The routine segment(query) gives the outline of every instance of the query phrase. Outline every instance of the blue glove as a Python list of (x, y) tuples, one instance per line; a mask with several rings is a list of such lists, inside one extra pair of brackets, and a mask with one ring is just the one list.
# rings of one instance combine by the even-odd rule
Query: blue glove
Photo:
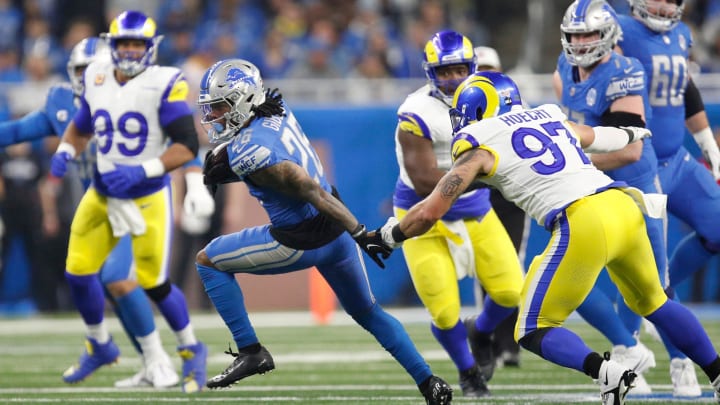
[(67, 162), (73, 159), (72, 155), (66, 151), (61, 151), (54, 154), (51, 159), (50, 170), (51, 174), (59, 178), (63, 177), (67, 170)]
[(110, 190), (117, 191), (121, 193), (126, 191), (146, 178), (146, 172), (142, 165), (129, 165), (115, 164), (115, 170), (102, 174), (101, 177), (103, 182)]

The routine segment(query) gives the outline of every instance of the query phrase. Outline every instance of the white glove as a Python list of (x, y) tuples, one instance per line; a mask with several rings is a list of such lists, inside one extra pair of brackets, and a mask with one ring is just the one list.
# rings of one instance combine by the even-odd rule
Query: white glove
[(395, 241), (392, 234), (392, 229), (400, 222), (394, 217), (389, 217), (387, 221), (380, 229), (380, 233), (383, 241), (389, 246), (394, 249), (395, 249), (401, 246), (403, 241)]
[(617, 127), (626, 131), (630, 137), (630, 141), (627, 143), (632, 143), (644, 138), (650, 137), (653, 135), (649, 129), (645, 128), (630, 126), (621, 126)]
[(709, 127), (693, 134), (693, 137), (700, 148), (706, 161), (710, 165), (710, 169), (715, 179), (716, 180), (720, 179), (720, 151), (711, 129)]
[(183, 205), (185, 215), (200, 217), (209, 217), (214, 213), (215, 207), (215, 202), (213, 197), (212, 197), (203, 183), (203, 177), (202, 173), (196, 172), (188, 172), (185, 174), (186, 184), (186, 193)]

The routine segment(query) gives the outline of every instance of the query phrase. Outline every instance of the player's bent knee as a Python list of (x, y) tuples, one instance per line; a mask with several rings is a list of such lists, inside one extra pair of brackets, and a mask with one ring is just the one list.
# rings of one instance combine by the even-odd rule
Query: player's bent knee
[(503, 290), (501, 291), (488, 291), (488, 294), (495, 303), (501, 306), (508, 308), (513, 308), (518, 306), (520, 302), (521, 294), (520, 290)]
[(106, 287), (110, 293), (114, 298), (119, 298), (124, 296), (128, 294), (135, 289), (138, 285), (136, 281), (132, 280), (118, 280), (106, 284)]
[(519, 338), (518, 342), (520, 346), (542, 357), (542, 341), (544, 337), (552, 328), (540, 328), (532, 331)]
[(159, 302), (169, 295), (172, 287), (170, 282), (167, 280), (160, 285), (150, 288), (145, 288), (146, 294), (155, 302)]
[(436, 312), (431, 310), (432, 314), (433, 322), (439, 329), (444, 330), (448, 330), (454, 328), (459, 321), (460, 311), (459, 301), (457, 305), (449, 304), (451, 305), (446, 305)]

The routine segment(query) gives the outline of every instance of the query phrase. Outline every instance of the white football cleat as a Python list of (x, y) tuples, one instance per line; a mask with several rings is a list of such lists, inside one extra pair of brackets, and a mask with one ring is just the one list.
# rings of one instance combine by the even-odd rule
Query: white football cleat
[(645, 379), (641, 374), (656, 365), (654, 353), (639, 341), (635, 346), (627, 347), (623, 345), (619, 345), (613, 346), (611, 353), (611, 359), (634, 371), (637, 375), (633, 389), (633, 394), (642, 395), (648, 395), (652, 393), (652, 389)]
[(714, 393), (714, 397), (716, 401), (720, 404), (720, 376), (718, 376), (712, 383), (712, 385)]
[(697, 379), (694, 363), (688, 358), (683, 359), (679, 358), (672, 358), (670, 364), (670, 375), (673, 386), (673, 397), (699, 397), (702, 395), (702, 391)]
[(178, 385), (180, 378), (175, 370), (173, 365), (169, 358), (167, 358), (160, 361), (156, 361), (145, 366), (146, 372), (145, 379), (149, 381), (154, 388), (165, 388)]
[(148, 387), (152, 386), (151, 382), (145, 378), (146, 374), (145, 367), (142, 367), (137, 373), (130, 377), (116, 381), (113, 385), (117, 388), (129, 388)]
[(603, 405), (623, 405), (625, 402), (625, 398), (629, 390), (633, 387), (633, 383), (637, 375), (634, 371), (613, 360), (604, 360), (600, 368), (597, 382), (600, 386), (601, 399)]

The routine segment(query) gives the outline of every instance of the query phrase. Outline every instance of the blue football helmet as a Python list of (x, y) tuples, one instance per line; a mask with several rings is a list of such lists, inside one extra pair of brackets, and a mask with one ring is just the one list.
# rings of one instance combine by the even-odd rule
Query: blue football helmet
[[(617, 20), (616, 14), (612, 7), (604, 0), (576, 0), (567, 8), (561, 24), (561, 42), (567, 62), (574, 66), (589, 67), (596, 63), (610, 53), (620, 38), (622, 32)], [(590, 34), (597, 32), (599, 39), (589, 42), (572, 43), (571, 38), (572, 34)]]
[[(198, 101), (202, 115), (201, 122), (208, 130), (208, 135), (211, 143), (219, 143), (230, 139), (255, 115), (253, 108), (265, 102), (265, 92), (262, 78), (257, 67), (248, 61), (241, 59), (228, 59), (217, 62), (206, 71), (201, 80), (200, 90)], [(227, 110), (224, 114), (218, 117), (212, 111)]]
[(683, 0), (676, 0), (675, 4), (662, 2), (653, 0), (629, 0), (630, 7), (633, 15), (640, 19), (648, 28), (656, 32), (664, 32), (669, 30), (676, 26), (681, 19), (684, 11), (685, 3)]
[(84, 92), (83, 74), (85, 69), (91, 63), (96, 60), (110, 60), (110, 51), (106, 42), (100, 38), (94, 37), (90, 37), (82, 40), (77, 44), (73, 48), (66, 66), (68, 74), (74, 94), (79, 96)]
[(473, 46), (470, 40), (457, 32), (449, 30), (445, 30), (434, 34), (430, 40), (426, 43), (423, 54), (423, 68), (425, 72), (433, 91), (438, 93), (448, 105), (451, 102), (453, 93), (457, 87), (464, 79), (446, 80), (442, 80), (438, 79), (436, 72), (438, 68), (452, 65), (461, 64), (467, 65), (468, 71), (468, 75), (476, 70), (476, 58)]
[[(149, 66), (156, 62), (157, 49), (159, 44), (163, 37), (162, 35), (157, 35), (155, 21), (151, 18), (138, 11), (125, 11), (113, 20), (110, 25), (109, 32), (101, 35), (109, 41), (113, 63), (118, 70), (127, 76), (133, 77), (141, 73)], [(129, 39), (140, 40), (144, 41), (146, 47), (144, 52), (139, 54), (127, 52), (120, 53), (117, 48), (118, 41)]]
[(461, 83), (453, 96), (452, 107), (449, 111), (453, 132), (456, 133), (466, 126), (478, 121), (507, 113), (516, 108), (522, 108), (522, 102), (518, 87), (512, 79), (503, 73), (492, 71), (475, 72)]

